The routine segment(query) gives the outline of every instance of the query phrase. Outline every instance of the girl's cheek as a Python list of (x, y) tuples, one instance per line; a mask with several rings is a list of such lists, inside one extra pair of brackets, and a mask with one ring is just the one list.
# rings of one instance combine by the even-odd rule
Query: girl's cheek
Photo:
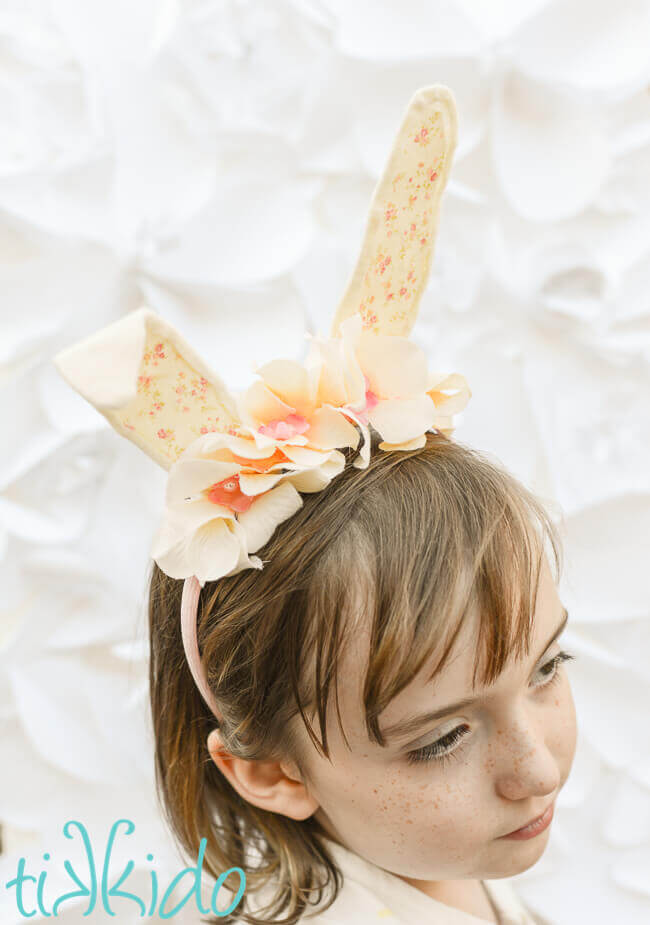
[(577, 718), (575, 704), (570, 684), (567, 680), (557, 707), (560, 713), (561, 719), (561, 726), (560, 730), (562, 745), (562, 750), (566, 766), (563, 770), (567, 776), (574, 759), (577, 742)]
[(575, 705), (569, 681), (566, 676), (550, 697), (546, 708), (545, 721), (545, 737), (546, 745), (556, 762), (561, 779), (560, 786), (563, 786), (571, 768), (576, 750), (577, 734), (576, 714)]

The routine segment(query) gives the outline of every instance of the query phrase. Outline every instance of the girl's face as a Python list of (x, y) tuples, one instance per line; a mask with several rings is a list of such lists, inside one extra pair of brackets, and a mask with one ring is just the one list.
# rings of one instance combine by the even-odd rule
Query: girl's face
[[(314, 815), (334, 840), (383, 868), (410, 880), (493, 879), (516, 875), (536, 863), (546, 846), (552, 824), (535, 837), (522, 841), (502, 837), (540, 815), (556, 798), (569, 774), (575, 751), (577, 730), (574, 704), (556, 633), (562, 628), (565, 613), (544, 557), (528, 660), (510, 663), (492, 687), (472, 693), (471, 684), (475, 656), (476, 622), (465, 624), (450, 658), (432, 686), (418, 676), (388, 706), (379, 719), (381, 731), (430, 711), (440, 711), (462, 699), (476, 697), (474, 704), (445, 709), (445, 715), (424, 722), (418, 729), (391, 736), (385, 749), (369, 741), (364, 729), (360, 672), (353, 667), (363, 663), (364, 643), (358, 639), (347, 651), (338, 684), (341, 715), (351, 750), (347, 748), (330, 706), (328, 736), (332, 763), (318, 753), (302, 728), (310, 754), (306, 769), (311, 775), (310, 793), (320, 804)], [(446, 752), (445, 757), (435, 757), (435, 751)]]

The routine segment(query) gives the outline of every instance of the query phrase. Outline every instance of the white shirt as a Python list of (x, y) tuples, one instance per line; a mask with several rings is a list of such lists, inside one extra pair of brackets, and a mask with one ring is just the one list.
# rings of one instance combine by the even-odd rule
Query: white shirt
[[(337, 897), (328, 909), (308, 917), (306, 913), (301, 920), (307, 925), (312, 922), (317, 925), (419, 925), (485, 925), (486, 920), (436, 900), (405, 881), (328, 838), (324, 838), (326, 845), (343, 875), (343, 885)], [(549, 925), (546, 921), (526, 908), (506, 879), (482, 881), (497, 912), (500, 925)], [(313, 912), (313, 907), (308, 907), (309, 912)]]

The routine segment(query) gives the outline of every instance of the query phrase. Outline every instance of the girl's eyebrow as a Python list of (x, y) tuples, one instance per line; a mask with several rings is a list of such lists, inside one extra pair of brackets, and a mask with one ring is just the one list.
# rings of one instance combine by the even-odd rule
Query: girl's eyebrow
[[(483, 700), (481, 696), (464, 698), (437, 710), (431, 711), (406, 719), (401, 720), (388, 726), (381, 734), (388, 740), (410, 735), (416, 732), (424, 725)], [(554, 632), (541, 651), (534, 664), (536, 664), (565, 628), (569, 615), (567, 609), (563, 607), (563, 617)]]

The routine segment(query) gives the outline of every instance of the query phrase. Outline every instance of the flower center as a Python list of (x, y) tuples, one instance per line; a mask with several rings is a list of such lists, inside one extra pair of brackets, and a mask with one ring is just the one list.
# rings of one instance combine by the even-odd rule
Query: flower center
[(261, 425), (258, 429), (259, 432), (274, 439), (279, 439), (286, 440), (309, 429), (309, 423), (305, 417), (297, 414), (291, 413), (284, 419), (274, 419), (265, 425)]
[(239, 482), (239, 474), (236, 474), (214, 484), (205, 490), (205, 495), (211, 503), (225, 507), (234, 512), (242, 513), (249, 509), (256, 497), (242, 493)]

